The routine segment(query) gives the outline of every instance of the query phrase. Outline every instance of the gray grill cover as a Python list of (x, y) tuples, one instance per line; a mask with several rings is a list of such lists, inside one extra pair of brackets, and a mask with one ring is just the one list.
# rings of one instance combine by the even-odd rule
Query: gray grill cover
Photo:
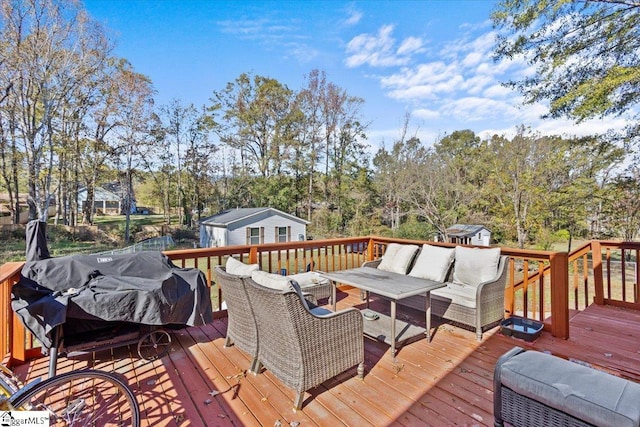
[(48, 349), (52, 344), (51, 330), (62, 324), (66, 335), (102, 328), (106, 322), (129, 322), (147, 325), (164, 325), (197, 326), (212, 322), (212, 308), (209, 290), (203, 273), (197, 268), (177, 268), (166, 255), (156, 251), (146, 251), (124, 255), (75, 255), (27, 262), (23, 267), (21, 280), (12, 289), (12, 307), (29, 331)]

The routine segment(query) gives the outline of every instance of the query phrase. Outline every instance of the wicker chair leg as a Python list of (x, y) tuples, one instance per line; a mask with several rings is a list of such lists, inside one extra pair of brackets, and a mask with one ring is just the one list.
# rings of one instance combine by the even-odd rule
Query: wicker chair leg
[(294, 403), (294, 412), (301, 409), (304, 398), (304, 391), (299, 391), (301, 392), (297, 392), (296, 397)]
[(227, 348), (233, 345), (232, 341), (229, 336), (226, 336), (224, 344), (224, 348)]
[(357, 375), (359, 379), (363, 379), (364, 377), (364, 370), (365, 370), (364, 366), (364, 362), (360, 362), (362, 363), (358, 364), (357, 371)]
[(483, 328), (481, 327), (477, 327), (476, 330), (476, 335), (477, 341), (482, 341), (483, 333)]

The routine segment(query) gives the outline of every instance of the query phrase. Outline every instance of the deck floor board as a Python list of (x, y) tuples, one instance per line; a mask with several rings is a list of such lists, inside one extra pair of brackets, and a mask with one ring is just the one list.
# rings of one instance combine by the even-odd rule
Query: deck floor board
[[(56, 370), (62, 372), (90, 367), (118, 372), (129, 382), (140, 402), (144, 426), (272, 426), (276, 425), (345, 426), (393, 426), (493, 425), (493, 369), (498, 358), (515, 345), (589, 363), (612, 373), (640, 381), (640, 343), (639, 337), (640, 312), (612, 307), (589, 306), (586, 310), (572, 314), (570, 321), (570, 340), (556, 339), (546, 331), (533, 343), (503, 336), (494, 328), (486, 332), (482, 342), (477, 342), (473, 331), (456, 327), (434, 318), (431, 343), (423, 339), (401, 346), (395, 359), (390, 356), (389, 345), (365, 338), (365, 379), (359, 380), (353, 368), (307, 393), (302, 411), (291, 410), (295, 394), (265, 369), (258, 375), (249, 374), (250, 357), (233, 346), (225, 348), (226, 319), (217, 319), (209, 325), (172, 331), (173, 341), (170, 353), (158, 361), (140, 361), (134, 346), (116, 348), (86, 355), (60, 358)], [(44, 357), (13, 368), (24, 382), (47, 376), (48, 358)], [(355, 290), (339, 293), (338, 309), (350, 306), (364, 307)], [(424, 314), (411, 309), (399, 308), (399, 315), (420, 325), (424, 325)], [(373, 309), (384, 311), (386, 302), (373, 300)]]

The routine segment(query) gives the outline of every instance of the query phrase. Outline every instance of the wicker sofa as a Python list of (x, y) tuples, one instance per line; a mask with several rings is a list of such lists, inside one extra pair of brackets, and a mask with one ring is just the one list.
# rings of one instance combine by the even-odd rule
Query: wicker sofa
[(494, 371), (494, 407), (495, 427), (501, 427), (506, 423), (515, 427), (560, 426), (566, 427), (577, 426), (599, 426), (638, 427), (640, 423), (640, 384), (635, 383), (588, 366), (536, 351), (526, 351), (520, 347), (515, 347), (500, 357)]
[[(446, 287), (430, 292), (432, 314), (457, 324), (475, 329), (477, 339), (481, 341), (484, 329), (497, 324), (504, 316), (504, 297), (507, 275), (508, 256), (501, 256), (499, 248), (471, 248), (459, 246), (451, 249), (424, 244), (423, 246), (390, 244), (382, 259), (365, 262), (363, 267), (384, 268), (392, 274), (408, 274), (429, 280), (447, 283)], [(423, 295), (398, 300), (399, 304), (422, 310), (426, 307)], [(384, 258), (391, 253), (392, 259)]]
[(364, 374), (364, 351), (363, 320), (359, 310), (353, 308), (332, 312), (321, 307), (309, 306), (296, 282), (285, 277), (273, 275), (265, 272), (254, 272), (251, 279), (246, 280), (246, 290), (255, 315), (259, 341), (258, 352), (258, 372), (262, 365), (287, 386), (295, 390), (294, 411), (302, 407), (304, 392), (357, 365), (357, 374), (361, 379)]

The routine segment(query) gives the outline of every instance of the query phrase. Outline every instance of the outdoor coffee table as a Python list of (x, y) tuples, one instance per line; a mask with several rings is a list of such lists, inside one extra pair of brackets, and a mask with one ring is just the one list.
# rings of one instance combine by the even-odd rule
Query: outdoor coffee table
[[(367, 297), (367, 311), (363, 310), (364, 318), (364, 333), (369, 336), (383, 341), (391, 346), (391, 356), (395, 357), (397, 343), (425, 334), (430, 342), (431, 310), (430, 291), (443, 287), (445, 283), (435, 282), (410, 276), (387, 272), (370, 267), (362, 267), (328, 273), (324, 272), (318, 273), (332, 282), (332, 299), (334, 312), (336, 308), (336, 293), (337, 283), (342, 283), (366, 291)], [(426, 295), (426, 328), (418, 327), (396, 319), (396, 304), (398, 300), (421, 294)], [(390, 316), (368, 310), (370, 292), (380, 295), (390, 300)]]

